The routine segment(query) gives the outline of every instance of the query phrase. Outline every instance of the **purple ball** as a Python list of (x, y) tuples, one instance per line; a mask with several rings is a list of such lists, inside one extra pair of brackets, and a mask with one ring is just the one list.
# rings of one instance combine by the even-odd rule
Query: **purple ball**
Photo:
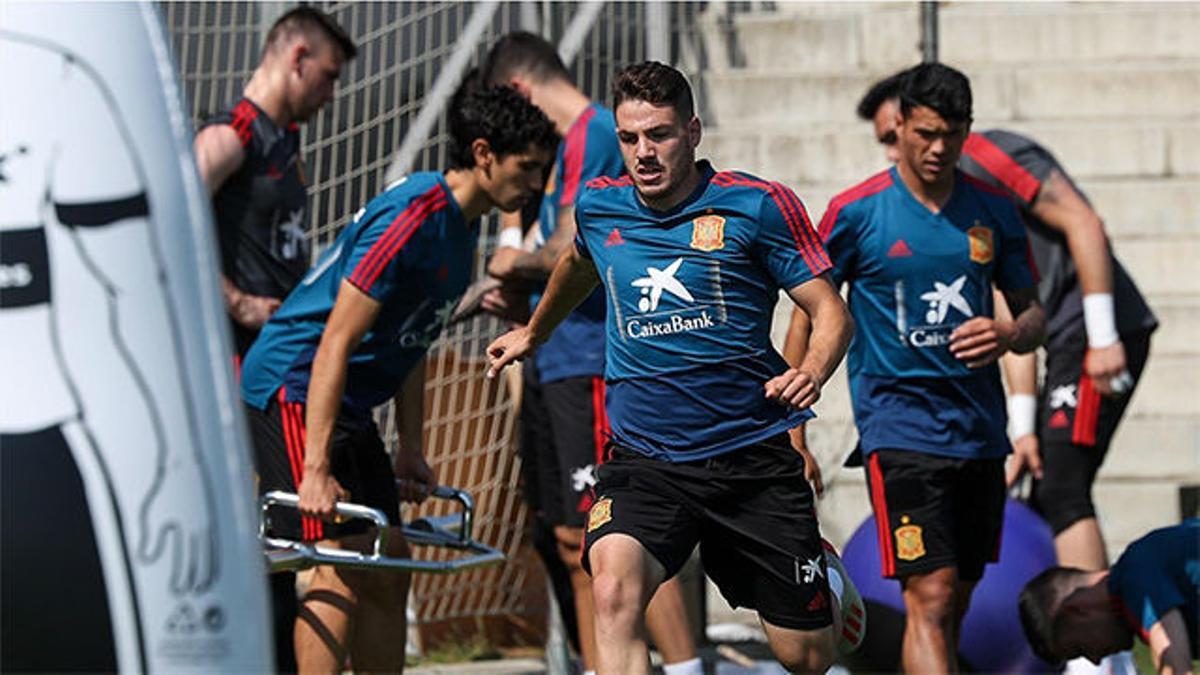
[[(1058, 672), (1034, 655), (1027, 642), (1020, 624), (1017, 601), (1023, 586), (1040, 572), (1056, 564), (1052, 530), (1035, 512), (1020, 502), (1010, 499), (1006, 505), (999, 563), (987, 565), (983, 578), (975, 589), (959, 643), (960, 661), (972, 670), (993, 673), (1016, 673)], [(857, 669), (879, 671), (897, 671), (904, 625), (904, 608), (899, 582), (881, 577), (881, 563), (874, 515), (857, 529), (844, 548), (843, 561), (863, 598), (868, 612), (867, 634), (860, 650), (847, 661)]]

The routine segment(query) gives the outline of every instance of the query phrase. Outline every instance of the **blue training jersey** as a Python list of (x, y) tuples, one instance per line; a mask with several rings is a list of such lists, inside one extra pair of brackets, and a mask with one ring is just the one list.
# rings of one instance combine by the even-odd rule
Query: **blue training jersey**
[(953, 330), (974, 316), (993, 316), (992, 284), (1006, 291), (1034, 286), (1025, 232), (1015, 205), (1000, 191), (957, 171), (953, 194), (938, 214), (931, 211), (913, 197), (894, 167), (833, 198), (818, 228), (834, 264), (833, 279), (849, 283), (849, 305), (857, 330), (848, 352), (848, 368), (855, 419), (864, 453), (880, 449), (912, 450), (953, 457), (980, 458), (1003, 456), (1009, 452), (1004, 395), (996, 365), (971, 370), (949, 353), (949, 337)]
[(410, 369), (422, 360), (430, 344), (438, 337), (470, 280), (477, 239), (477, 229), (467, 223), (442, 174), (424, 172), (402, 178), (368, 203), (353, 219), (266, 324), (243, 363), (241, 389), (244, 400), (261, 410), (282, 386), (288, 401), (304, 403), (316, 349), (344, 279), (382, 304), (379, 315), (350, 358), (342, 404), (344, 413), (353, 419), (369, 422), (372, 409), (393, 397)]
[(780, 288), (790, 289), (810, 281), (831, 265), (798, 198), (788, 188), (737, 172), (715, 173), (706, 161), (699, 164), (704, 180), (684, 202), (663, 213), (642, 205), (630, 178), (599, 178), (588, 183), (576, 203), (577, 249), (593, 261), (607, 294), (607, 409), (614, 442), (652, 457), (672, 461), (692, 461), (732, 451), (771, 437), (812, 417), (811, 412), (791, 409), (765, 398), (764, 383), (788, 368), (769, 340), (769, 327)]
[[(558, 147), (555, 165), (546, 187), (539, 214), (539, 225), (543, 241), (548, 240), (557, 228), (560, 214), (563, 208), (574, 206), (580, 188), (588, 181), (601, 176), (618, 177), (625, 171), (616, 136), (615, 120), (612, 113), (602, 106), (592, 103), (575, 121)], [(605, 300), (603, 288), (599, 288), (562, 322), (548, 341), (540, 346), (535, 356), (541, 381), (550, 382), (567, 378), (601, 376), (604, 372)]]
[(1179, 609), (1186, 626), (1193, 658), (1197, 658), (1200, 647), (1200, 519), (1189, 519), (1181, 524), (1156, 530), (1129, 545), (1109, 571), (1108, 588), (1131, 629), (1147, 643), (1150, 628), (1172, 609)]

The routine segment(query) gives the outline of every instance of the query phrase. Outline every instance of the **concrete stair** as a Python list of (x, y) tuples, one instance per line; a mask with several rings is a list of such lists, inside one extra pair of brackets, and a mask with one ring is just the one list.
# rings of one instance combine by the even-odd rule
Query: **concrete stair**
[[(1112, 553), (1149, 529), (1180, 519), (1179, 486), (1200, 484), (1200, 398), (1192, 395), (1200, 381), (1200, 157), (1200, 39), (1200, 5), (1193, 3), (1053, 3), (945, 3), (940, 10), (940, 58), (966, 72), (973, 81), (977, 129), (1006, 128), (1031, 135), (1055, 153), (1102, 215), (1117, 254), (1149, 300), (1161, 321), (1148, 366), (1094, 490)], [(784, 182), (796, 190), (817, 222), (831, 197), (887, 166), (869, 126), (853, 117), (857, 102), (871, 82), (919, 61), (919, 11), (915, 3), (778, 3), (773, 11), (744, 12), (723, 21), (709, 14), (702, 29), (711, 53), (733, 53), (733, 59), (715, 62), (704, 76), (708, 115), (701, 151), (720, 168), (736, 168)], [(840, 469), (840, 460), (856, 440), (842, 371), (827, 386), (809, 437), (831, 486), (820, 506), (823, 530), (839, 546), (868, 513), (862, 470)], [(788, 306), (779, 308), (774, 336), (781, 343)]]

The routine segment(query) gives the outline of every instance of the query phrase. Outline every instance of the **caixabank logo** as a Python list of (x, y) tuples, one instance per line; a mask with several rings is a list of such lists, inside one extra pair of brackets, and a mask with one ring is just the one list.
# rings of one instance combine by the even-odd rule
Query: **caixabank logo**
[(627, 337), (637, 339), (667, 336), (712, 328), (718, 324), (711, 306), (698, 304), (694, 296), (677, 276), (685, 262), (681, 256), (664, 268), (647, 266), (645, 275), (632, 281), (631, 286), (640, 290), (636, 303), (638, 313), (625, 321), (623, 329)]
[[(897, 314), (898, 327), (901, 335), (910, 346), (919, 348), (944, 346), (949, 344), (952, 331), (965, 320), (974, 316), (975, 312), (962, 293), (967, 280), (967, 276), (961, 275), (948, 284), (938, 281), (933, 282), (934, 288), (920, 295), (920, 300), (926, 305), (923, 317), (924, 325), (907, 326), (906, 313), (902, 304)], [(898, 300), (903, 304), (903, 290), (898, 287), (896, 295)]]

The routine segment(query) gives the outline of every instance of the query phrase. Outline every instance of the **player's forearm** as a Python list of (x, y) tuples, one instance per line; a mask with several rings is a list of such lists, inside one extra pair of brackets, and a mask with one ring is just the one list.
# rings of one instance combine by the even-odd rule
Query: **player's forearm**
[(1180, 675), (1193, 673), (1187, 629), (1180, 610), (1176, 608), (1169, 611), (1157, 622), (1150, 627), (1148, 644), (1155, 668), (1160, 675)]
[(549, 244), (531, 252), (523, 252), (513, 260), (510, 278), (516, 278), (535, 281), (544, 281), (551, 275), (561, 254), (561, 248), (553, 248)]
[(330, 465), (330, 446), (336, 419), (340, 411), (342, 396), (345, 388), (349, 357), (351, 350), (343, 341), (327, 338), (323, 336), (314, 359), (306, 399), (305, 430), (305, 450), (304, 465), (306, 470), (318, 470), (328, 472)]
[(807, 314), (798, 307), (794, 307), (792, 312), (788, 330), (785, 339), (783, 350), (783, 356), (789, 366), (796, 367), (802, 362), (807, 351), (812, 328), (811, 322)]
[(553, 331), (578, 305), (584, 301), (600, 282), (593, 262), (585, 258), (572, 246), (562, 255), (551, 276), (545, 293), (528, 325), (530, 336), (535, 345), (543, 343)]
[(806, 350), (799, 366), (800, 370), (816, 376), (822, 383), (826, 382), (844, 357), (854, 333), (855, 326), (847, 308), (836, 293), (832, 293), (815, 307), (811, 317), (811, 331)]
[(1016, 330), (1008, 349), (1015, 354), (1024, 354), (1035, 351), (1045, 340), (1046, 328), (1046, 321), (1044, 312), (1039, 304), (1032, 303), (1016, 316), (1014, 323)]
[(424, 417), (423, 410), (425, 382), (425, 365), (423, 359), (410, 370), (394, 400), (394, 409), (399, 447), (397, 454), (403, 453), (423, 455), (423, 427)]
[(1037, 364), (1036, 355), (1032, 353), (1008, 353), (1001, 359), (1001, 363), (1009, 389), (1010, 395), (1024, 395), (1035, 396), (1037, 389), (1036, 379), (1037, 375)]

